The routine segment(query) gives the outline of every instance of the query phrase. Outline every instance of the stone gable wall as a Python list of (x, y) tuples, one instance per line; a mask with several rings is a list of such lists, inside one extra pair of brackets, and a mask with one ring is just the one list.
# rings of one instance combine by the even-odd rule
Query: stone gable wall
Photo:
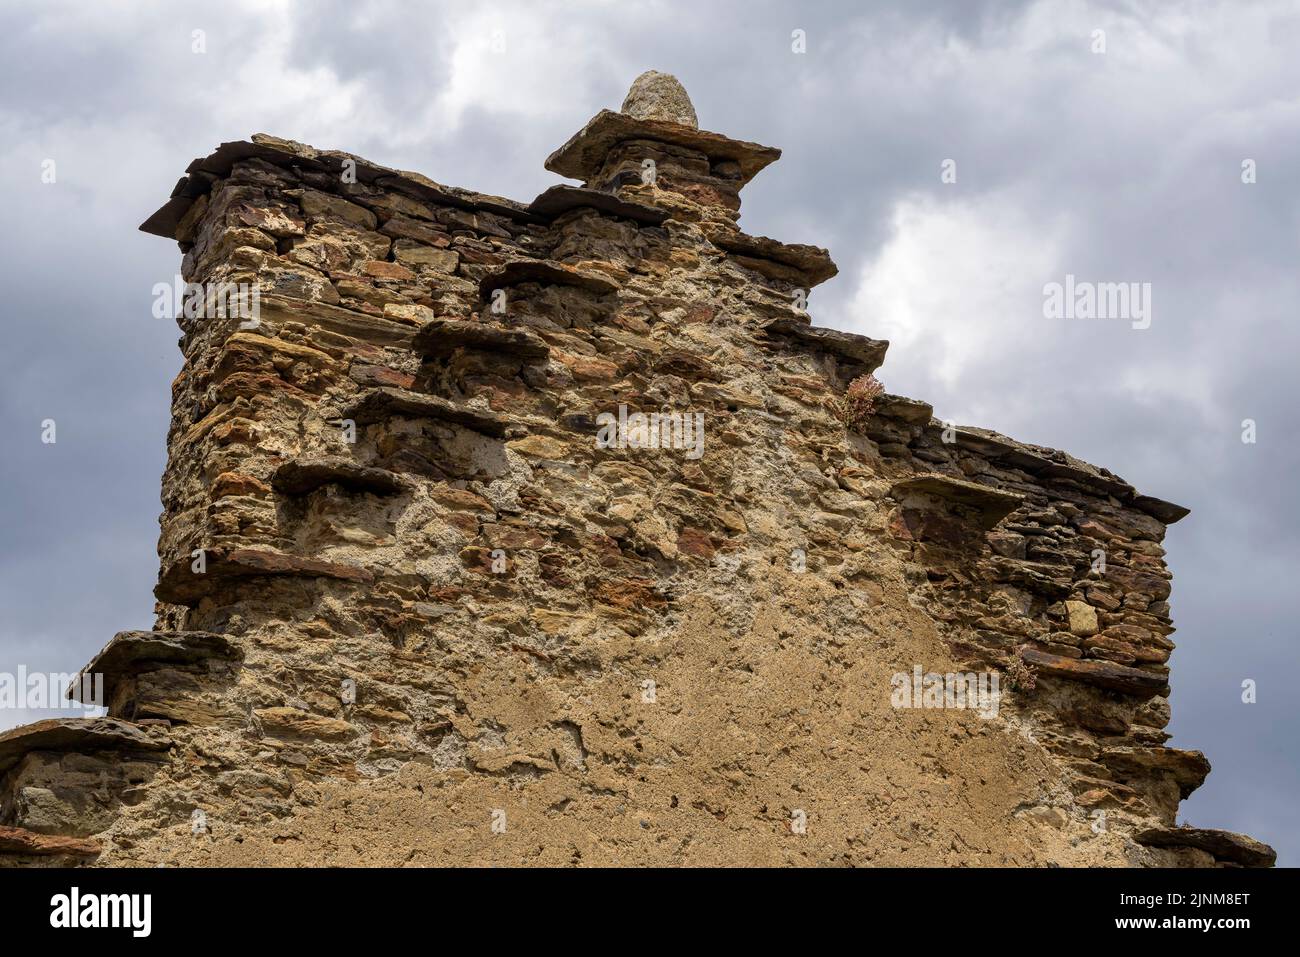
[[(106, 676), (108, 718), (48, 722), (0, 735), (0, 859), (9, 863), (190, 864), (715, 864), (1138, 865), (1268, 863), (1271, 851), (1246, 837), (1174, 826), (1179, 803), (1209, 772), (1201, 754), (1167, 747), (1170, 578), (1159, 542), (1185, 510), (1143, 495), (1108, 471), (979, 429), (946, 427), (924, 402), (884, 394), (868, 419), (847, 428), (840, 412), (848, 383), (881, 365), (887, 343), (815, 327), (792, 302), (836, 271), (826, 251), (743, 234), (736, 225), (741, 187), (776, 151), (681, 127), (668, 142), (663, 122), (604, 113), (551, 160), (552, 168), (585, 169), (586, 187), (555, 187), (528, 205), (451, 188), (349, 156), (262, 136), (196, 161), (147, 229), (180, 241), (185, 282), (257, 286), (258, 322), (184, 315), (163, 492), (156, 630), (119, 634), (86, 669)], [(895, 708), (892, 681), (913, 669), (998, 675), (1002, 690), (995, 718), (967, 709)], [(700, 415), (703, 448), (598, 448), (601, 427), (620, 412)]]

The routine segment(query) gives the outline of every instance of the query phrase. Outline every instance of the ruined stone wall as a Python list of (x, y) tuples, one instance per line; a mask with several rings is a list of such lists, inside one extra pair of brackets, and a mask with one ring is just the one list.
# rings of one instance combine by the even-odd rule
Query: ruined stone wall
[[(156, 630), (119, 634), (86, 669), (106, 676), (109, 717), (37, 724), (0, 735), (0, 861), (24, 864), (572, 864), (1131, 865), (1269, 863), (1271, 851), (1246, 837), (1174, 826), (1178, 804), (1209, 772), (1202, 754), (1168, 748), (1169, 587), (1160, 539), (1185, 510), (1142, 495), (1107, 471), (979, 429), (945, 428), (922, 402), (884, 394), (870, 417), (845, 427), (843, 397), (850, 382), (880, 367), (887, 343), (812, 326), (798, 302), (836, 270), (825, 251), (746, 235), (737, 228), (741, 187), (780, 153), (662, 118), (637, 103), (600, 114), (547, 164), (587, 185), (555, 187), (528, 205), (451, 188), (351, 157), (259, 135), (198, 160), (145, 229), (180, 241), (186, 282), (257, 286), (257, 318), (183, 316), (164, 488)], [(896, 675), (914, 670), (998, 675), (997, 711), (895, 707)], [(700, 415), (703, 443), (676, 448), (598, 447), (601, 427), (624, 410)]]

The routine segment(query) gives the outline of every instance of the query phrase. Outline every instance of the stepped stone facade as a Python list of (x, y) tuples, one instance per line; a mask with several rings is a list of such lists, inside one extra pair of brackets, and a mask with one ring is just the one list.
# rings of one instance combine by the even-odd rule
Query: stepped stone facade
[[(749, 235), (739, 229), (740, 192), (780, 151), (698, 129), (690, 99), (671, 76), (640, 78), (621, 112), (602, 111), (547, 160), (547, 168), (584, 185), (557, 185), (526, 204), (450, 187), (353, 156), (259, 135), (196, 160), (143, 230), (179, 241), (187, 283), (256, 287), (257, 318), (181, 315), (183, 368), (174, 382), (154, 631), (119, 633), (85, 669), (104, 678), (107, 717), (45, 721), (0, 735), (0, 860), (7, 864), (190, 865), (1269, 865), (1273, 851), (1239, 834), (1176, 826), (1178, 804), (1210, 771), (1202, 754), (1168, 747), (1170, 584), (1160, 540), (1187, 510), (1140, 493), (1109, 471), (978, 428), (945, 428), (924, 402), (884, 393), (865, 418), (844, 415), (846, 388), (882, 365), (888, 343), (812, 325), (802, 301), (837, 269), (825, 250)], [(895, 677), (919, 670), (1000, 677), (997, 710), (895, 706)], [(643, 413), (665, 413), (651, 443)]]

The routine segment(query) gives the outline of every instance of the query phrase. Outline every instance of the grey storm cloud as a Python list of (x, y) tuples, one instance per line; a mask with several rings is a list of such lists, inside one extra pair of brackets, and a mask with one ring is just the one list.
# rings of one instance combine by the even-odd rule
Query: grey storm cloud
[[(1173, 657), (1173, 745), (1205, 750), (1216, 770), (1182, 810), (1192, 823), (1243, 831), (1276, 845), (1283, 865), (1300, 861), (1293, 807), (1298, 788), (1297, 706), (1286, 681), (1298, 667), (1294, 615), (1300, 453), (1292, 417), (1300, 406), (1297, 254), (1300, 248), (1300, 11), (1291, 3), (922, 2), (897, 4), (726, 2), (408, 4), (335, 0), (313, 4), (175, 3), (124, 8), (56, 2), (0, 6), (0, 199), (7, 214), (0, 241), (5, 347), (0, 353), (0, 407), (6, 431), (0, 466), (0, 670), (76, 671), (116, 630), (150, 627), (170, 382), (181, 366), (174, 325), (151, 317), (152, 287), (178, 272), (176, 247), (136, 231), (194, 157), (258, 131), (352, 152), (447, 183), (526, 200), (557, 181), (541, 161), (601, 107), (617, 108), (631, 79), (648, 67), (678, 74), (691, 94), (703, 127), (784, 148), (784, 157), (747, 187), (742, 223), (749, 232), (829, 247), (842, 271), (809, 300), (816, 322), (893, 341), (881, 378), (890, 390), (934, 402), (937, 415), (1069, 451), (1194, 511), (1167, 536), (1179, 646)], [(1152, 325), (1140, 331), (1126, 321), (1046, 319), (1042, 288), (1069, 275), (1085, 281), (1151, 283)], [(0, 728), (43, 715), (0, 711)], [(39, 441), (44, 419), (57, 421), (57, 444)], [(1258, 704), (1241, 702), (1245, 680), (1258, 682)], [(56, 183), (41, 182), (43, 161), (56, 161)], [(1241, 441), (1245, 419), (1256, 422), (1257, 442)], [(804, 30), (806, 53), (792, 52), (792, 31)], [(1241, 181), (1244, 161), (1254, 161), (1255, 183)], [(949, 159), (957, 181), (940, 180)]]

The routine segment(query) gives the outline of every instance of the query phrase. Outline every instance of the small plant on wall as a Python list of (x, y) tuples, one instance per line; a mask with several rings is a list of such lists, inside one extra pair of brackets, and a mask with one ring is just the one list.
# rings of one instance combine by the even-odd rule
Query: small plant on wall
[(1011, 690), (1028, 693), (1035, 689), (1037, 681), (1037, 673), (1035, 669), (1020, 658), (1018, 654), (1013, 654), (1007, 657), (1004, 663), (1004, 673)]
[(860, 429), (875, 411), (876, 400), (884, 391), (881, 383), (871, 373), (855, 378), (848, 386), (843, 400), (839, 406), (839, 417), (849, 429)]

